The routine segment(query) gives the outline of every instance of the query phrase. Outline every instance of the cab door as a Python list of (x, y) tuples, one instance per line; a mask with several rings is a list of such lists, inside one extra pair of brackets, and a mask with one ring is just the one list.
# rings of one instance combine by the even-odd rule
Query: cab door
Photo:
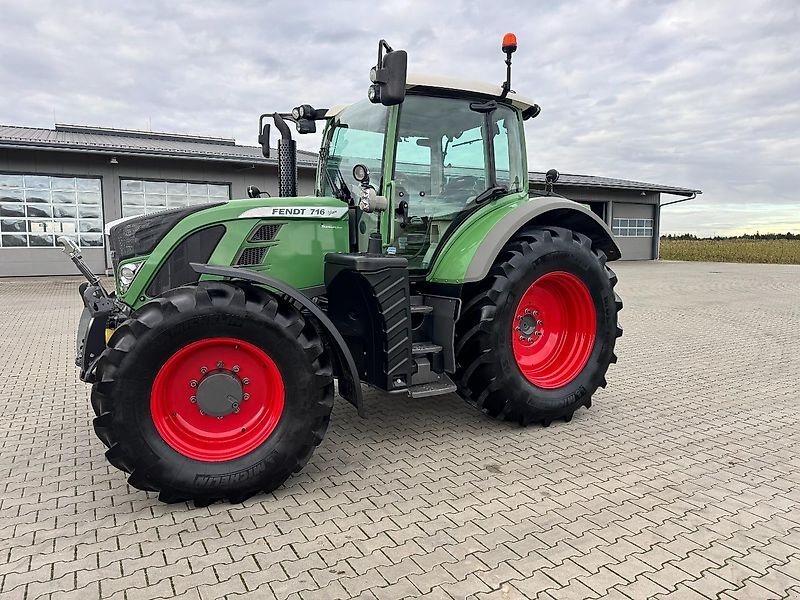
[(400, 109), (396, 131), (394, 167), (388, 189), (392, 210), (387, 238), (396, 249), (397, 254), (407, 257), (411, 269), (427, 269), (436, 250), (450, 228), (455, 218), (474, 205), (473, 200), (495, 183), (505, 186), (509, 192), (522, 190), (523, 180), (519, 142), (520, 121), (515, 110), (500, 104), (487, 121), (483, 113), (470, 109), (475, 100), (408, 94)]

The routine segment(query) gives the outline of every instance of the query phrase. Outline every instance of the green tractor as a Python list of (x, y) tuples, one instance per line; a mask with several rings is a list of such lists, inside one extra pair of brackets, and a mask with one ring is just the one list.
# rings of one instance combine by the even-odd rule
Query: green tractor
[[(252, 187), (245, 199), (164, 211), (114, 222), (107, 230), (117, 289), (109, 294), (86, 266), (76, 245), (64, 238), (65, 250), (88, 279), (79, 289), (85, 306), (78, 330), (77, 362), (82, 380), (90, 384), (95, 430), (112, 465), (128, 474), (132, 487), (158, 493), (161, 501), (239, 502), (254, 494), (274, 490), (306, 464), (328, 428), (336, 390), (364, 416), (362, 384), (415, 399), (456, 393), (488, 416), (522, 424), (567, 421), (603, 386), (620, 332), (617, 315), (623, 304), (613, 290), (617, 279), (607, 264), (621, 255), (606, 224), (588, 208), (552, 192), (558, 172), (548, 172), (546, 192), (529, 190), (523, 122), (538, 115), (540, 107), (511, 90), (511, 57), (517, 41), (510, 33), (503, 41), (507, 70), (505, 82), (498, 86), (406, 75), (407, 55), (381, 40), (367, 100), (323, 110), (306, 105), (260, 117), (259, 140), (267, 157), (270, 152), (270, 118), (281, 135), (277, 144), (280, 197), (265, 197)], [(296, 146), (287, 121), (301, 133), (316, 132), (317, 122), (324, 122), (315, 196), (297, 196)]]

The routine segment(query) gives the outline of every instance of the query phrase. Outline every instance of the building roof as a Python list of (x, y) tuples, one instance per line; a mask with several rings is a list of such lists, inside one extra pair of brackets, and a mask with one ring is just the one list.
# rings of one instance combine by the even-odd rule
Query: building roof
[[(561, 173), (557, 182), (554, 187), (571, 187), (617, 189), (664, 193), (688, 197), (692, 197), (696, 194), (702, 194), (702, 190), (672, 186), (613, 178), (588, 175), (578, 175)], [(545, 182), (545, 172), (529, 172), (531, 186), (544, 188)]]
[[(79, 152), (120, 156), (127, 155), (192, 159), (198, 160), (227, 161), (252, 164), (277, 164), (276, 151), (271, 159), (263, 157), (260, 147), (237, 145), (234, 139), (169, 133), (56, 124), (54, 129), (8, 126), (0, 125), (0, 149), (5, 148)], [(665, 193), (688, 197), (702, 193), (701, 190), (619, 179), (586, 175), (560, 174), (556, 187), (571, 187), (621, 189)], [(303, 168), (315, 168), (318, 154), (298, 149), (298, 167)], [(541, 172), (530, 172), (531, 186), (544, 187), (545, 174)]]
[[(54, 129), (22, 127), (0, 125), (0, 148), (33, 149), (56, 151), (83, 152), (95, 154), (130, 155), (154, 157), (187, 158), (197, 160), (229, 161), (265, 164), (277, 164), (276, 157), (264, 158), (260, 147), (237, 145), (234, 139), (167, 133), (56, 124)], [(316, 167), (316, 153), (298, 150), (298, 165), (302, 167)]]

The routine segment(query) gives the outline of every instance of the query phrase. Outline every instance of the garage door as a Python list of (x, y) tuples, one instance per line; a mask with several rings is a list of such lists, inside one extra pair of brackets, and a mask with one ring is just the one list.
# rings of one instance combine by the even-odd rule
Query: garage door
[(105, 268), (103, 229), (102, 185), (99, 177), (54, 176), (25, 173), (0, 173), (0, 276), (77, 274), (77, 270), (63, 253), (57, 242), (59, 237), (67, 237), (81, 246), (85, 258), (94, 272), (102, 272)]
[(623, 260), (646, 260), (654, 258), (653, 250), (654, 244), (654, 212), (656, 207), (652, 205), (621, 203), (614, 203), (612, 229), (621, 250)]

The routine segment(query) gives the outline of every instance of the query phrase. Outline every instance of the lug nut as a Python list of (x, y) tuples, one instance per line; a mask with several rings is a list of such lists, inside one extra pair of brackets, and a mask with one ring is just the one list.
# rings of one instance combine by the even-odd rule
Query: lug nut
[(207, 367), (204, 366), (200, 368), (201, 375), (202, 374), (206, 374), (208, 370)]
[(531, 314), (531, 310), (529, 309), (525, 309), (525, 313), (526, 315), (530, 315)]
[(242, 381), (243, 384), (246, 385), (250, 383), (249, 378), (245, 377)]
[(528, 343), (532, 342), (532, 338), (531, 337), (527, 337), (526, 340)]
[(218, 420), (222, 420), (223, 418), (222, 416), (218, 416), (217, 418)]
[(238, 406), (233, 409), (234, 414), (235, 413), (239, 413), (240, 410)]
[(221, 368), (225, 365), (224, 364), (222, 361), (218, 361), (216, 366), (218, 367), (216, 368)]
[(523, 336), (519, 336), (519, 340), (521, 341), (525, 341), (527, 339)]
[(232, 404), (232, 408), (236, 411), (238, 411), (239, 407), (239, 403), (235, 402), (233, 403)]
[(543, 321), (539, 320), (537, 320), (536, 324), (539, 326), (543, 325)]
[(250, 396), (250, 394), (249, 393), (244, 393), (243, 396), (243, 400), (248, 400)]
[(515, 327), (516, 332), (517, 331), (521, 331), (521, 329), (518, 325), (517, 327)]
[(205, 411), (201, 409), (200, 410), (200, 414), (204, 416), (205, 415), (206, 415)]
[(240, 369), (239, 365), (235, 365), (232, 370), (233, 370), (234, 373), (238, 373), (240, 370)]
[(537, 337), (541, 337), (543, 335), (541, 331), (536, 331), (534, 332)]
[(190, 402), (194, 404), (197, 400), (196, 401), (196, 396), (191, 396), (190, 398)]
[(190, 381), (190, 385), (192, 388), (196, 388), (197, 386), (198, 385), (196, 380), (192, 380)]
[(538, 316), (539, 312), (538, 310), (534, 310), (532, 313), (533, 316)]
[(523, 316), (522, 315), (518, 315), (517, 318), (517, 319), (521, 321), (523, 318)]

